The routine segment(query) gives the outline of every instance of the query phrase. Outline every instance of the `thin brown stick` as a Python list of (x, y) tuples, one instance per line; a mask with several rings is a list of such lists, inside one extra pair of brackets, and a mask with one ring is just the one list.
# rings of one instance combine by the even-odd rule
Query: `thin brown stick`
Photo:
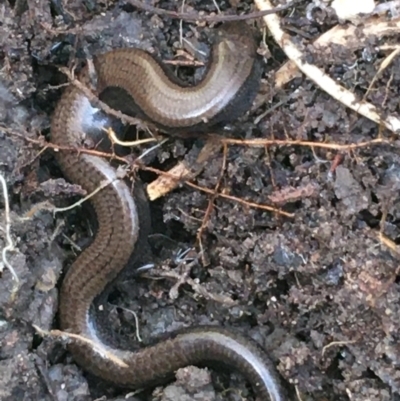
[[(322, 143), (307, 141), (275, 140), (258, 139), (248, 140), (239, 140), (224, 138), (220, 138), (221, 143), (225, 145), (229, 144), (260, 147), (263, 146), (299, 146), (318, 147), (327, 149), (350, 150), (377, 144), (390, 144), (389, 140), (381, 137), (368, 141), (352, 144)], [(46, 146), (55, 150), (59, 149), (63, 150), (86, 153), (105, 158), (118, 160), (126, 164), (130, 164), (127, 160), (114, 154), (107, 153), (89, 149), (68, 147), (64, 147), (40, 140), (36, 140), (15, 132), (4, 127), (0, 127), (6, 132), (32, 143), (42, 146)], [(294, 214), (285, 212), (272, 206), (264, 205), (252, 202), (226, 194), (220, 193), (216, 196), (231, 200), (252, 208), (256, 208), (273, 212), (289, 217), (294, 217)], [(181, 180), (174, 174), (150, 167), (142, 166), (136, 166), (142, 169), (156, 173), (156, 174), (172, 178), (173, 180), (181, 182), (193, 188), (209, 194), (213, 196), (216, 195), (214, 190), (202, 187), (186, 180)]]
[(226, 144), (248, 146), (260, 147), (269, 146), (295, 146), (316, 147), (328, 149), (345, 150), (343, 151), (366, 147), (379, 143), (384, 144), (390, 144), (389, 140), (380, 137), (375, 139), (358, 143), (348, 144), (326, 143), (322, 143), (309, 141), (293, 140), (280, 140), (272, 139), (274, 140), (264, 139), (253, 139), (245, 140), (225, 138), (221, 138), (221, 142)]
[[(218, 193), (224, 173), (226, 169), (227, 153), (228, 148), (226, 144), (223, 147), (223, 161), (219, 177), (214, 189), (214, 194), (210, 197), (206, 211), (200, 227), (197, 234), (197, 240), (199, 244), (201, 250), (203, 251), (202, 238), (203, 233), (212, 211), (214, 207), (214, 203), (216, 198), (218, 197)], [(205, 259), (205, 253), (201, 252), (203, 265), (204, 267), (207, 263)]]
[(146, 123), (140, 119), (134, 118), (122, 113), (122, 112), (115, 110), (99, 99), (90, 89), (77, 79), (76, 79), (74, 75), (68, 68), (64, 67), (59, 67), (59, 70), (67, 76), (71, 84), (81, 91), (89, 100), (93, 104), (101, 109), (108, 114), (120, 119), (124, 123), (128, 123), (132, 125), (142, 126), (140, 127), (146, 126)]
[[(289, 213), (268, 205), (259, 204), (254, 202), (247, 201), (241, 198), (225, 194), (219, 193), (218, 196), (219, 197), (231, 200), (244, 205), (248, 207), (253, 208), (270, 211), (287, 217), (292, 217), (296, 216), (292, 213)], [(214, 194), (214, 191), (204, 187), (199, 186), (190, 182), (185, 182), (185, 184), (191, 187), (210, 194)]]
[[(251, 208), (255, 208), (269, 211), (279, 213), (277, 214), (283, 215), (287, 217), (294, 217), (294, 214), (286, 212), (268, 205), (265, 205), (247, 201), (243, 199), (233, 196), (221, 193), (218, 193), (217, 196), (223, 198), (231, 200), (244, 205)], [(211, 195), (215, 195), (215, 191), (211, 189), (199, 186), (189, 181), (183, 181), (182, 183), (188, 186)], [(145, 166), (141, 166), (142, 169), (148, 171), (158, 174), (163, 175), (170, 175), (170, 174), (155, 168)], [(171, 175), (172, 178), (176, 179), (176, 176)]]
[(247, 14), (239, 15), (200, 15), (196, 13), (183, 13), (171, 11), (156, 7), (146, 4), (141, 1), (137, 0), (127, 0), (130, 4), (144, 11), (149, 12), (153, 14), (171, 18), (184, 20), (190, 22), (219, 22), (234, 21), (252, 19), (260, 18), (266, 15), (277, 13), (286, 10), (295, 6), (296, 0), (286, 5), (274, 8), (270, 10), (260, 11), (255, 12)]
[(40, 139), (29, 138), (28, 134), (24, 135), (17, 132), (4, 126), (0, 125), (1, 130), (7, 134), (13, 136), (17, 137), (25, 141), (39, 146), (43, 148), (48, 148), (56, 151), (60, 150), (80, 153), (91, 154), (91, 155), (119, 161), (126, 164), (130, 163), (124, 158), (112, 153), (103, 152), (92, 149), (78, 148), (76, 147), (62, 146), (49, 142), (45, 141), (43, 137), (38, 138)]

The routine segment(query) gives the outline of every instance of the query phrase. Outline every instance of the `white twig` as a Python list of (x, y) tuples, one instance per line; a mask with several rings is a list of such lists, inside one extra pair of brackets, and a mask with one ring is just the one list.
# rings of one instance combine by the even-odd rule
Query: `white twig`
[(166, 138), (159, 142), (157, 144), (150, 148), (145, 151), (138, 156), (137, 160), (141, 160), (142, 159), (150, 153), (160, 147), (170, 139), (168, 138)]
[[(271, 14), (263, 17), (263, 18), (276, 42), (281, 46), (282, 50), (286, 53), (287, 57), (295, 63), (298, 69), (302, 71), (305, 75), (323, 90), (347, 107), (353, 110), (378, 124), (381, 124), (391, 131), (396, 133), (400, 133), (400, 121), (397, 117), (388, 115), (385, 119), (380, 116), (376, 107), (370, 103), (358, 100), (354, 94), (340, 85), (327, 75), (320, 69), (314, 65), (302, 61), (303, 55), (290, 39), (290, 36), (283, 31), (280, 26), (280, 20), (276, 14)], [(255, 0), (255, 3), (260, 11), (271, 10), (273, 7), (269, 0)]]
[(138, 341), (142, 343), (143, 341), (140, 335), (140, 329), (139, 320), (137, 315), (134, 311), (124, 307), (116, 305), (113, 306), (120, 308), (128, 313), (130, 313), (134, 316), (135, 324), (136, 334)]
[(68, 211), (73, 209), (79, 206), (91, 198), (98, 193), (103, 189), (114, 182), (119, 180), (119, 178), (116, 178), (111, 180), (107, 179), (108, 180), (103, 180), (97, 188), (93, 191), (73, 204), (69, 206), (61, 208), (54, 208), (53, 211), (54, 216), (56, 213)]
[(5, 266), (11, 273), (16, 283), (14, 290), (13, 288), (13, 293), (15, 293), (19, 283), (19, 279), (17, 274), (16, 274), (15, 270), (9, 262), (7, 256), (7, 252), (15, 250), (14, 244), (11, 237), (11, 228), (10, 209), (8, 192), (7, 185), (6, 181), (3, 175), (0, 172), (0, 183), (1, 183), (4, 200), (5, 208), (5, 235), (6, 245), (2, 251), (2, 260), (0, 263), (0, 272), (2, 272)]
[[(380, 38), (386, 35), (397, 35), (400, 31), (400, 20), (399, 18), (388, 21), (384, 16), (381, 17), (368, 19), (360, 26), (350, 24), (344, 25), (337, 25), (320, 35), (313, 43), (314, 47), (318, 47), (319, 51), (324, 51), (324, 48), (335, 44), (343, 46), (350, 46), (353, 50), (363, 46), (371, 35), (376, 38)], [(299, 72), (296, 65), (293, 61), (289, 60), (281, 66), (275, 75), (275, 86), (280, 88), (299, 75)], [(361, 40), (357, 31), (362, 33)], [(381, 45), (380, 50), (386, 50)]]

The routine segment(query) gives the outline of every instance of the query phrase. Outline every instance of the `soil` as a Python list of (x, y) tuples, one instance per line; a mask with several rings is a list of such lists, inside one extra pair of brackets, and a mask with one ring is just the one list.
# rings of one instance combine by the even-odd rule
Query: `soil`
[[(220, 191), (254, 203), (274, 205), (294, 214), (291, 218), (223, 198), (216, 198), (202, 235), (203, 260), (196, 239), (210, 201), (210, 195), (184, 185), (151, 204), (154, 230), (153, 241), (166, 250), (159, 269), (139, 279), (127, 278), (115, 286), (108, 324), (130, 342), (137, 342), (133, 310), (139, 317), (139, 331), (144, 345), (159, 335), (196, 324), (215, 324), (231, 327), (254, 338), (266, 349), (295, 400), (344, 401), (400, 401), (400, 291), (399, 256), (396, 246), (400, 238), (400, 156), (398, 139), (339, 103), (301, 74), (282, 89), (273, 88), (274, 74), (287, 59), (277, 44), (267, 36), (268, 51), (261, 47), (265, 63), (262, 87), (252, 110), (234, 124), (243, 138), (262, 138), (348, 144), (368, 141), (382, 135), (393, 140), (390, 144), (376, 144), (350, 151), (301, 146), (228, 146)], [(39, 336), (34, 326), (46, 330), (57, 329), (58, 290), (65, 270), (91, 237), (93, 223), (81, 207), (54, 215), (42, 205), (69, 206), (83, 194), (80, 188), (65, 181), (55, 161), (53, 150), (45, 146), (53, 109), (67, 81), (57, 66), (73, 66), (90, 55), (120, 47), (139, 47), (159, 55), (164, 60), (173, 60), (180, 47), (180, 21), (144, 12), (123, 1), (3, 0), (0, 4), (0, 170), (6, 179), (10, 204), (11, 237), (15, 248), (6, 255), (21, 281), (17, 295), (10, 294), (15, 283), (9, 270), (4, 269), (0, 282), (0, 399), (4, 401), (25, 400), (169, 400), (177, 401), (254, 400), (251, 390), (241, 375), (190, 366), (177, 372), (174, 383), (125, 398), (127, 391), (103, 383), (77, 366), (59, 338)], [(400, 59), (396, 56), (383, 72), (375, 76), (388, 53), (380, 47), (386, 45), (398, 46), (399, 35), (374, 38), (355, 37), (351, 47), (331, 46), (324, 50), (312, 45), (313, 40), (339, 23), (332, 9), (320, 7), (310, 11), (305, 0), (282, 14), (284, 28), (308, 59), (362, 99), (374, 77), (375, 81), (366, 98), (382, 112), (399, 116)], [(171, 139), (144, 161), (148, 165), (167, 171), (204, 143), (200, 141)], [(213, 25), (183, 23), (184, 50), (199, 61), (207, 61), (208, 38)], [(213, 190), (224, 166), (222, 152), (208, 161), (195, 183)], [(256, 10), (251, 1), (218, 1), (221, 12), (235, 14)], [(192, 0), (185, 3), (185, 11), (218, 12), (213, 1)], [(173, 67), (189, 84), (197, 81), (205, 68)], [(0, 248), (7, 246), (4, 201), (0, 200)], [(162, 0), (147, 3), (177, 12), (182, 3)], [(195, 263), (184, 263), (175, 255), (194, 246)], [(157, 176), (143, 170), (139, 175), (146, 184)], [(178, 285), (172, 274), (180, 278), (186, 272), (188, 279)], [(269, 109), (265, 117), (255, 120)]]

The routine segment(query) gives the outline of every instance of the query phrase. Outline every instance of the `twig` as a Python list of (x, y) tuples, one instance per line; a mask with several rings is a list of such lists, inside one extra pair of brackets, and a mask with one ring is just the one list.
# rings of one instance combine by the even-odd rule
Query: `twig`
[(280, 12), (286, 10), (295, 6), (296, 2), (294, 1), (286, 5), (267, 10), (241, 15), (201, 15), (193, 13), (182, 13), (171, 11), (156, 7), (151, 6), (142, 2), (138, 0), (128, 0), (129, 3), (138, 8), (144, 11), (149, 12), (153, 14), (171, 18), (184, 20), (190, 22), (220, 22), (244, 20), (250, 19), (254, 19), (259, 18), (271, 14)]
[(103, 128), (103, 129), (106, 133), (115, 146), (115, 144), (116, 144), (127, 147), (139, 146), (140, 145), (152, 142), (154, 142), (157, 140), (154, 138), (147, 138), (139, 140), (129, 141), (121, 141), (121, 140), (117, 138), (116, 134), (112, 128), (108, 127), (109, 128)]
[[(294, 217), (294, 213), (289, 213), (268, 205), (265, 205), (252, 202), (233, 196), (221, 193), (216, 195), (219, 197), (231, 200), (244, 205), (248, 207), (253, 208), (270, 211), (288, 217)], [(190, 182), (185, 182), (185, 184), (191, 187), (212, 195), (215, 194), (213, 190), (199, 186)]]
[(35, 205), (27, 212), (25, 214), (23, 218), (27, 220), (30, 219), (37, 213), (44, 210), (51, 212), (55, 215), (57, 213), (68, 211), (73, 209), (79, 206), (91, 198), (99, 192), (104, 188), (116, 181), (122, 179), (127, 172), (117, 172), (118, 177), (113, 180), (106, 180), (102, 181), (98, 187), (93, 191), (84, 197), (83, 197), (73, 204), (66, 207), (60, 208), (57, 207), (48, 201), (41, 202)]
[(36, 330), (39, 335), (43, 337), (48, 336), (56, 337), (64, 339), (65, 338), (70, 340), (72, 339), (77, 340), (90, 346), (93, 351), (98, 353), (104, 358), (110, 359), (122, 368), (127, 368), (129, 367), (124, 361), (104, 347), (101, 343), (93, 341), (83, 336), (59, 330), (55, 330), (47, 331), (42, 329), (38, 326), (33, 324), (33, 328)]
[(299, 401), (303, 401), (303, 400), (300, 393), (299, 389), (297, 385), (295, 385), (295, 388), (296, 396), (298, 400)]
[(203, 147), (194, 165), (186, 166), (185, 161), (181, 162), (175, 166), (166, 173), (161, 175), (155, 180), (148, 185), (146, 189), (148, 197), (152, 201), (166, 195), (174, 189), (184, 180), (192, 179), (202, 172), (206, 161), (215, 156), (221, 147), (221, 143), (210, 138)]
[[(331, 96), (349, 108), (378, 124), (383, 124), (386, 128), (395, 133), (400, 133), (400, 121), (397, 117), (388, 115), (385, 119), (381, 117), (376, 107), (370, 103), (358, 100), (354, 94), (338, 84), (321, 70), (316, 66), (303, 61), (304, 56), (291, 40), (290, 36), (283, 31), (280, 26), (280, 20), (274, 13), (263, 17), (268, 28), (275, 40), (286, 54), (306, 76)], [(273, 10), (270, 0), (255, 0), (255, 3), (260, 10)]]
[(176, 299), (179, 295), (178, 293), (179, 287), (185, 284), (190, 285), (193, 291), (197, 294), (203, 297), (225, 305), (230, 306), (237, 305), (237, 301), (236, 301), (229, 297), (224, 295), (209, 292), (205, 287), (195, 280), (190, 277), (190, 272), (195, 262), (186, 265), (184, 272), (167, 271), (159, 269), (153, 269), (150, 277), (159, 277), (177, 280), (170, 290), (169, 295), (171, 299)]
[[(218, 197), (225, 198), (244, 205), (248, 207), (253, 208), (275, 212), (281, 215), (288, 217), (294, 217), (294, 214), (286, 212), (268, 205), (265, 205), (252, 202), (233, 196), (221, 193), (218, 193)], [(214, 190), (209, 189), (195, 184), (188, 181), (183, 181), (183, 185), (184, 184), (200, 191), (211, 195), (215, 194)], [(142, 166), (142, 169), (148, 171), (161, 175), (169, 176), (177, 181), (178, 177), (177, 177), (168, 173), (155, 168), (151, 167)]]
[(80, 90), (92, 103), (100, 108), (105, 112), (119, 119), (124, 123), (128, 123), (132, 125), (141, 126), (139, 127), (148, 126), (145, 122), (140, 119), (131, 117), (119, 111), (115, 110), (102, 101), (87, 87), (83, 83), (76, 79), (69, 69), (65, 67), (59, 67), (60, 72), (64, 73), (68, 78), (71, 84)]
[(209, 219), (209, 217), (213, 209), (215, 200), (218, 196), (218, 192), (221, 184), (222, 179), (226, 169), (227, 151), (227, 145), (225, 144), (223, 148), (223, 161), (222, 166), (220, 171), (220, 175), (214, 189), (214, 194), (210, 197), (206, 211), (200, 227), (197, 234), (197, 240), (199, 244), (201, 250), (201, 254), (203, 266), (207, 265), (204, 254), (203, 250), (202, 239), (203, 232)]
[(330, 343), (323, 347), (322, 352), (322, 356), (324, 356), (326, 350), (331, 347), (334, 346), (339, 346), (356, 343), (357, 341), (358, 340), (354, 340), (350, 341), (334, 341)]
[(133, 310), (117, 305), (112, 305), (116, 308), (119, 308), (123, 310), (128, 313), (130, 313), (133, 315), (135, 322), (135, 326), (136, 336), (138, 340), (138, 341), (142, 343), (143, 341), (140, 335), (140, 329), (139, 320), (137, 314)]
[(150, 153), (160, 147), (170, 139), (168, 138), (166, 138), (162, 140), (155, 145), (148, 149), (144, 151), (137, 157), (136, 161), (142, 160), (145, 157)]
[(378, 70), (372, 80), (366, 92), (363, 97), (363, 100), (365, 100), (371, 90), (377, 79), (382, 73), (399, 54), (400, 52), (400, 48), (399, 46), (390, 53), (382, 62)]
[(345, 150), (343, 151), (350, 150), (365, 147), (380, 143), (384, 144), (388, 144), (391, 142), (388, 140), (380, 137), (375, 139), (358, 143), (348, 144), (326, 143), (321, 143), (309, 141), (293, 140), (276, 140), (262, 139), (255, 138), (257, 139), (242, 140), (238, 139), (222, 138), (221, 141), (223, 143), (246, 146), (262, 147), (269, 146), (297, 146), (316, 147), (328, 149)]
[[(318, 47), (320, 49), (337, 44), (345, 47), (350, 46), (354, 49), (357, 45), (357, 48), (361, 47), (366, 42), (359, 39), (360, 35), (355, 33), (358, 31), (362, 33), (366, 39), (371, 35), (375, 37), (381, 37), (385, 35), (394, 35), (399, 33), (400, 29), (400, 18), (388, 21), (386, 17), (380, 17), (378, 18), (372, 18), (366, 21), (361, 25), (358, 26), (349, 24), (345, 25), (337, 25), (317, 38), (313, 43), (314, 47)], [(292, 60), (289, 60), (279, 68), (275, 75), (275, 87), (280, 88), (299, 75), (301, 75), (296, 65)], [(354, 44), (356, 37), (358, 42)]]
[(99, 192), (104, 188), (116, 181), (123, 177), (122, 176), (112, 180), (108, 179), (101, 182), (100, 184), (96, 189), (86, 196), (78, 200), (78, 201), (71, 205), (63, 208), (58, 208), (56, 207), (52, 210), (54, 215), (59, 212), (63, 212), (74, 209), (76, 207), (77, 207), (86, 201), (91, 198)]
[(15, 270), (8, 260), (7, 253), (15, 249), (13, 241), (11, 237), (11, 229), (10, 208), (7, 184), (4, 177), (0, 172), (0, 181), (2, 188), (3, 195), (5, 207), (5, 227), (6, 245), (2, 251), (2, 263), (0, 263), (0, 272), (2, 272), (5, 266), (11, 273), (15, 283), (11, 292), (12, 299), (18, 290), (19, 284), (19, 278), (15, 271)]
[(93, 149), (82, 148), (78, 148), (70, 146), (63, 146), (51, 143), (41, 139), (37, 139), (31, 138), (26, 134), (24, 135), (17, 132), (4, 126), (0, 125), (1, 130), (8, 134), (19, 138), (36, 145), (52, 149), (56, 151), (60, 150), (88, 154), (99, 157), (109, 159), (113, 159), (121, 162), (126, 164), (130, 163), (123, 157), (121, 157), (112, 153), (103, 152)]
[[(226, 138), (218, 138), (221, 144), (261, 147), (272, 146), (304, 146), (313, 148), (316, 147), (328, 149), (334, 149), (343, 151), (347, 151), (359, 148), (380, 144), (390, 144), (389, 140), (380, 137), (372, 140), (358, 143), (348, 144), (326, 143), (321, 143), (309, 141), (289, 140), (279, 140), (259, 139), (241, 140)], [(181, 163), (176, 166), (167, 172), (162, 171), (148, 167), (140, 167), (156, 173), (161, 176), (148, 185), (147, 192), (150, 200), (154, 200), (165, 195), (183, 182), (190, 186), (199, 188), (213, 195), (213, 190), (208, 190), (186, 181), (192, 179), (202, 171), (202, 169), (196, 169), (194, 173), (186, 167), (184, 163)], [(199, 164), (203, 163), (216, 153), (219, 148), (215, 147), (213, 151), (201, 152), (197, 161)], [(232, 199), (230, 200), (238, 201), (239, 198), (231, 197), (225, 194), (219, 194), (219, 196)], [(246, 204), (252, 207), (257, 204), (247, 202), (242, 200)], [(217, 143), (211, 139), (206, 143), (210, 145)], [(277, 211), (273, 207), (272, 211)], [(268, 208), (264, 204), (263, 207)]]

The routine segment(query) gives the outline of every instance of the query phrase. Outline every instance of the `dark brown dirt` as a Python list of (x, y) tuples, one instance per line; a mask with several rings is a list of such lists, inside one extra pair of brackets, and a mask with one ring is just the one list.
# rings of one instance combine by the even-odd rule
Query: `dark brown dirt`
[[(154, 271), (150, 277), (118, 283), (111, 303), (139, 313), (141, 337), (145, 343), (156, 336), (183, 326), (211, 323), (234, 327), (256, 339), (270, 354), (288, 388), (297, 388), (303, 400), (400, 401), (400, 290), (399, 255), (379, 240), (379, 230), (396, 245), (400, 237), (400, 163), (399, 144), (395, 137), (391, 145), (376, 145), (348, 152), (298, 146), (258, 148), (232, 146), (228, 148), (227, 167), (222, 179), (222, 190), (240, 198), (267, 204), (280, 200), (283, 209), (294, 214), (294, 218), (286, 218), (220, 198), (216, 200), (202, 239), (207, 265), (197, 262), (190, 268), (191, 281), (173, 289), (176, 279), (159, 279)], [(115, 389), (82, 372), (58, 341), (36, 335), (33, 324), (45, 330), (57, 328), (57, 293), (63, 267), (67, 267), (78, 253), (72, 243), (84, 246), (90, 236), (92, 223), (80, 208), (55, 216), (50, 211), (26, 214), (44, 201), (67, 206), (81, 194), (80, 188), (65, 183), (49, 149), (30, 141), (48, 135), (51, 114), (63, 88), (53, 86), (66, 82), (55, 65), (72, 65), (76, 59), (115, 47), (136, 46), (152, 51), (169, 61), (179, 47), (179, 21), (143, 13), (121, 1), (1, 1), (0, 8), (0, 170), (7, 180), (11, 209), (12, 238), (16, 249), (7, 255), (22, 284), (14, 302), (9, 295), (14, 282), (6, 269), (0, 280), (0, 400), (100, 400), (124, 399), (125, 390)], [(257, 107), (237, 124), (243, 137), (302, 140), (345, 144), (371, 140), (379, 136), (379, 127), (338, 103), (303, 76), (292, 81), (281, 91), (273, 89), (274, 74), (286, 60), (278, 45), (268, 40), (270, 53), (266, 52), (264, 81)], [(335, 46), (323, 51), (313, 46), (311, 41), (338, 23), (331, 9), (315, 9), (308, 20), (304, 3), (285, 14), (284, 25), (309, 62), (313, 62), (362, 98), (388, 52), (378, 49), (383, 45), (397, 45), (399, 37), (369, 38), (355, 37), (351, 48)], [(165, 273), (182, 273), (185, 269), (171, 255), (194, 245), (210, 196), (183, 186), (152, 205), (157, 244), (168, 242), (170, 251), (163, 264)], [(254, 400), (241, 375), (232, 375), (189, 367), (178, 372), (176, 382), (148, 393), (146, 400), (180, 401)], [(367, 98), (384, 113), (399, 115), (400, 60), (397, 56), (378, 78)], [(145, 163), (167, 170), (190, 152), (194, 141), (170, 140)], [(131, 341), (136, 341), (133, 314), (115, 307), (110, 310), (110, 326)], [(223, 159), (221, 154), (209, 161), (196, 184), (213, 189), (219, 177)], [(184, 23), (184, 36), (195, 47), (206, 51), (209, 29)], [(253, 6), (251, 1), (219, 1), (222, 12), (250, 12)], [(186, 10), (216, 11), (213, 1), (187, 1)], [(0, 200), (0, 248), (6, 246), (3, 200)], [(179, 68), (180, 75), (196, 81), (202, 70)], [(175, 11), (181, 8), (180, 2), (149, 2)], [(270, 108), (275, 109), (255, 125), (254, 119)], [(156, 177), (144, 172), (141, 178), (147, 183)]]

